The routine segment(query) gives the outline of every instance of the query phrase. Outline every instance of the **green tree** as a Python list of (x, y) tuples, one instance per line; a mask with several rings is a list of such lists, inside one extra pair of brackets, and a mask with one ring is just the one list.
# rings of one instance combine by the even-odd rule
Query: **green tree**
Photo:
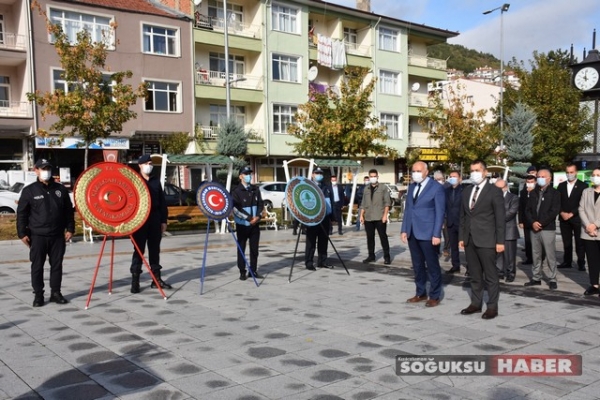
[(174, 132), (166, 137), (159, 140), (162, 149), (164, 153), (171, 154), (184, 154), (189, 144), (193, 139), (187, 132)]
[[(50, 125), (49, 129), (38, 129), (37, 135), (45, 136), (56, 133), (62, 141), (65, 137), (81, 136), (85, 147), (84, 160), (84, 168), (87, 168), (89, 144), (107, 138), (113, 133), (122, 131), (123, 124), (137, 116), (130, 108), (136, 103), (138, 98), (146, 96), (146, 89), (144, 84), (135, 89), (124, 81), (132, 77), (132, 71), (114, 72), (108, 76), (102, 72), (111, 70), (106, 64), (107, 50), (106, 40), (101, 42), (94, 42), (89, 32), (82, 29), (77, 35), (77, 42), (72, 44), (60, 25), (53, 24), (39, 4), (35, 1), (31, 7), (36, 7), (46, 22), (48, 32), (53, 38), (56, 51), (59, 57), (63, 72), (60, 77), (68, 83), (68, 92), (60, 89), (43, 93), (38, 91), (27, 94), (29, 100), (38, 104), (41, 108), (42, 121), (54, 115), (58, 120)], [(108, 38), (113, 32), (103, 32), (104, 37)], [(113, 23), (112, 30), (117, 28)]]
[(546, 165), (556, 170), (561, 169), (590, 143), (585, 139), (592, 129), (592, 121), (587, 109), (580, 107), (581, 93), (571, 85), (570, 56), (568, 52), (558, 49), (547, 54), (534, 52), (527, 69), (524, 64), (513, 59), (510, 64), (520, 81), (520, 89), (507, 86), (505, 94), (505, 109), (510, 110), (519, 102), (526, 104), (536, 115), (536, 123), (532, 132), (534, 137), (532, 161), (538, 165)]
[(376, 78), (365, 84), (365, 79), (370, 70), (363, 68), (345, 68), (345, 76), (338, 91), (329, 86), (325, 94), (310, 90), (310, 99), (307, 103), (300, 105), (298, 111), (295, 115), (295, 123), (288, 126), (288, 133), (301, 140), (291, 144), (296, 152), (301, 155), (312, 156), (357, 157), (378, 156), (397, 158), (398, 154), (395, 149), (384, 144), (388, 138), (385, 132), (386, 127), (379, 125), (379, 119), (372, 114), (372, 103), (370, 99), (376, 83)]
[(485, 122), (486, 109), (474, 110), (475, 104), (462, 93), (462, 87), (458, 86), (454, 89), (452, 85), (446, 85), (442, 91), (435, 92), (430, 98), (430, 107), (420, 109), (418, 123), (428, 132), (431, 139), (438, 141), (440, 149), (448, 151), (449, 162), (461, 165), (467, 165), (475, 159), (490, 160), (496, 147), (500, 142), (500, 131), (493, 125)]
[(536, 115), (529, 107), (519, 101), (510, 114), (506, 116), (507, 127), (504, 133), (504, 142), (509, 159), (515, 162), (526, 162), (531, 160), (534, 138), (532, 132), (536, 122)]
[[(233, 157), (233, 183), (235, 184), (239, 183), (237, 172), (239, 169), (247, 164), (243, 157), (246, 156), (248, 149), (248, 134), (245, 132), (243, 127), (237, 124), (235, 120), (230, 119), (220, 126), (218, 130), (216, 152), (219, 154)], [(221, 169), (217, 171), (217, 179), (223, 183), (226, 182), (228, 171), (227, 169)]]

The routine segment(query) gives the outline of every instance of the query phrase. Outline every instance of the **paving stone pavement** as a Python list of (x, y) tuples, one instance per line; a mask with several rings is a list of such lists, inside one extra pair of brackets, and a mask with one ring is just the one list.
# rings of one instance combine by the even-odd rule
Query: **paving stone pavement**
[[(262, 231), (259, 270), (265, 277), (257, 288), (251, 280), (239, 282), (234, 241), (230, 235), (209, 234), (204, 294), (200, 295), (200, 273), (205, 237), (203, 233), (167, 236), (163, 240), (161, 260), (165, 280), (174, 285), (166, 301), (151, 286), (147, 272), (143, 274), (143, 292), (132, 296), (129, 291), (129, 264), (132, 246), (128, 239), (115, 239), (113, 292), (108, 294), (110, 239), (105, 250), (89, 309), (85, 305), (102, 242), (68, 244), (64, 266), (63, 293), (71, 303), (33, 308), (27, 248), (17, 241), (0, 242), (0, 399), (204, 399), (245, 400), (276, 399), (296, 400), (373, 399), (591, 399), (600, 397), (600, 298), (582, 296), (588, 282), (587, 273), (575, 270), (559, 270), (558, 291), (550, 291), (547, 286), (523, 288), (531, 268), (520, 266), (515, 283), (501, 284), (500, 316), (492, 321), (481, 320), (480, 314), (462, 317), (460, 310), (469, 304), (468, 285), (462, 275), (444, 275), (444, 297), (439, 307), (429, 308), (404, 302), (415, 294), (409, 252), (399, 239), (399, 222), (389, 225), (393, 260), (390, 266), (383, 265), (380, 252), (378, 261), (366, 266), (360, 261), (367, 256), (365, 234), (348, 228), (344, 236), (332, 235), (332, 240), (350, 272), (349, 276), (330, 250), (334, 270), (305, 271), (303, 263), (304, 237), (300, 237), (300, 245), (291, 283), (287, 283), (297, 238), (290, 230)], [(582, 354), (584, 375), (565, 378), (483, 377), (461, 376), (401, 377), (395, 375), (395, 355)], [(443, 268), (449, 269), (449, 263), (442, 259)]]

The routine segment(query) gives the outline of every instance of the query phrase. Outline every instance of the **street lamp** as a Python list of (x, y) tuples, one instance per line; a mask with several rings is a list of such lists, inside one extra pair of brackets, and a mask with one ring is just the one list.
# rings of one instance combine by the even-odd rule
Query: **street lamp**
[(483, 12), (484, 16), (500, 9), (501, 16), (500, 17), (500, 75), (500, 125), (501, 143), (500, 147), (503, 148), (504, 147), (503, 142), (503, 125), (504, 121), (503, 110), (503, 103), (504, 81), (504, 77), (503, 64), (504, 60), (503, 49), (503, 14), (509, 10), (510, 4), (505, 2), (502, 6)]
[(225, 70), (226, 104), (226, 117), (229, 122), (231, 115), (231, 110), (230, 112), (231, 102), (230, 80), (229, 61), (229, 51), (228, 28), (227, 1), (227, 0), (223, 0), (224, 20), (224, 36), (225, 66)]

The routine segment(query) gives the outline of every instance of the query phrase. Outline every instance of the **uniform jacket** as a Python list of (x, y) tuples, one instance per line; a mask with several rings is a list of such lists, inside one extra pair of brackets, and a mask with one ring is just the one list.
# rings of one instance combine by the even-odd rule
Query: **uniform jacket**
[(600, 236), (593, 237), (588, 235), (584, 229), (590, 224), (593, 224), (600, 228), (600, 201), (595, 202), (594, 188), (586, 188), (582, 193), (580, 204), (578, 208), (578, 213), (581, 219), (582, 226), (581, 235), (581, 239), (588, 240), (600, 240)]
[(150, 176), (149, 180), (143, 179), (145, 181), (150, 194), (151, 204), (150, 214), (149, 218), (160, 218), (160, 223), (167, 223), (168, 211), (165, 197), (163, 188), (158, 177)]
[[(556, 218), (560, 210), (560, 193), (550, 185), (542, 192), (538, 186), (533, 192), (532, 190), (528, 201), (525, 213), (525, 218), (530, 228), (535, 221), (540, 222), (542, 226), (542, 230), (550, 230), (554, 231), (556, 228)], [(542, 196), (539, 211), (537, 209), (538, 201)]]
[(477, 247), (486, 248), (494, 248), (498, 244), (504, 244), (505, 236), (505, 212), (504, 201), (501, 189), (488, 182), (486, 182), (480, 190), (473, 210), (470, 209), (470, 203), (472, 191), (475, 190), (475, 186), (463, 190), (463, 195), (461, 207), (461, 216), (459, 236), (459, 241), (463, 241), (466, 246), (472, 244)]
[(453, 227), (459, 227), (460, 223), (460, 215), (462, 200), (463, 185), (459, 184), (455, 189), (451, 185), (445, 189), (446, 203), (446, 226), (450, 228)]
[(371, 184), (365, 185), (362, 198), (361, 207), (364, 211), (364, 221), (378, 221), (382, 220), (385, 207), (391, 207), (391, 198), (388, 190), (384, 185), (379, 183), (374, 188)]
[[(575, 214), (570, 220), (574, 220), (571, 222), (579, 222), (579, 206), (581, 197), (583, 192), (588, 186), (581, 180), (577, 179), (569, 197), (567, 187), (567, 181), (562, 182), (558, 185), (557, 189), (560, 194), (560, 212), (566, 212)], [(563, 220), (559, 212), (559, 217), (562, 222)]]
[(414, 236), (417, 240), (430, 240), (434, 237), (441, 238), (441, 233), (446, 207), (446, 198), (443, 186), (433, 179), (427, 178), (428, 180), (425, 186), (421, 188), (417, 201), (414, 200), (414, 195), (417, 188), (417, 183), (412, 183), (408, 189), (406, 203), (401, 230), (401, 233), (406, 233), (408, 237)]
[(250, 220), (257, 215), (260, 219), (263, 211), (264, 205), (260, 190), (256, 185), (249, 184), (247, 188), (241, 183), (235, 187), (231, 194), (233, 199), (233, 210), (235, 223), (239, 225), (250, 226)]
[(65, 230), (74, 234), (74, 210), (73, 205), (70, 199), (68, 190), (61, 184), (51, 179), (47, 185), (37, 180), (33, 183), (24, 187), (19, 200), (17, 210), (17, 231), (19, 239), (30, 235), (51, 236), (56, 236), (63, 235)]
[(508, 192), (504, 193), (505, 217), (506, 224), (505, 233), (505, 240), (516, 240), (520, 237), (519, 232), (517, 225), (517, 216), (519, 209), (519, 198), (515, 194)]

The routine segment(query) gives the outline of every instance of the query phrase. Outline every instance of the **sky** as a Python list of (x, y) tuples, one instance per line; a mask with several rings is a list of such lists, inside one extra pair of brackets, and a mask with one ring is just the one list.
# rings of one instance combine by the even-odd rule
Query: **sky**
[[(546, 53), (551, 50), (562, 49), (568, 51), (573, 43), (575, 57), (581, 62), (583, 56), (584, 48), (589, 51), (592, 47), (593, 30), (597, 29), (596, 49), (600, 49), (600, 0), (509, 0), (510, 9), (502, 14), (504, 61), (508, 63), (513, 57), (526, 62), (532, 58), (533, 51)], [(371, 0), (372, 12), (406, 21), (457, 32), (459, 36), (448, 40), (449, 43), (462, 45), (468, 48), (492, 54), (500, 59), (501, 54), (501, 13), (499, 9), (488, 15), (483, 15), (484, 11), (500, 7), (505, 3), (500, 0)], [(356, 0), (328, 0), (329, 2), (351, 7), (356, 7)]]

